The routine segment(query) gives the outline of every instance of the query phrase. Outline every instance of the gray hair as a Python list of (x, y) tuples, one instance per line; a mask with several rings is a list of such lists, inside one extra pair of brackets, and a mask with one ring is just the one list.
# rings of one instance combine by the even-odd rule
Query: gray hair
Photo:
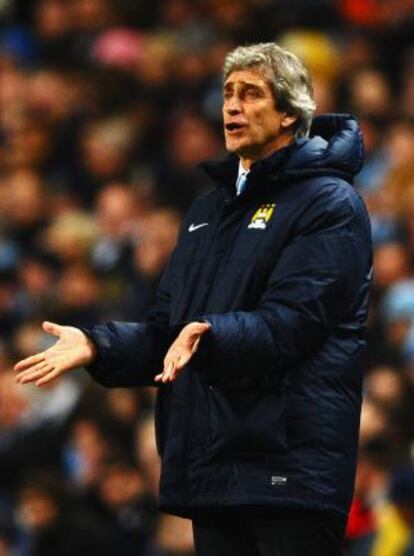
[(256, 69), (263, 73), (271, 88), (275, 101), (278, 110), (298, 117), (293, 128), (295, 138), (308, 136), (316, 105), (313, 99), (313, 89), (310, 75), (303, 63), (296, 55), (274, 43), (260, 43), (247, 46), (241, 46), (232, 51), (226, 56), (223, 69), (223, 77), (224, 83), (232, 72), (248, 69)]

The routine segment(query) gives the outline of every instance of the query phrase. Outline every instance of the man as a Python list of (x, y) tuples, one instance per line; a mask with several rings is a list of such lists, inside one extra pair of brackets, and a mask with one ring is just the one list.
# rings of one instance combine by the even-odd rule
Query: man
[(160, 284), (157, 303), (144, 323), (110, 323), (81, 330), (45, 322), (44, 329), (60, 338), (54, 346), (17, 364), (17, 381), (42, 385), (78, 365), (86, 365), (94, 379), (107, 386), (159, 385), (156, 416), (157, 438), (162, 461), (160, 509), (193, 519), (197, 555), (277, 555), (318, 556), (339, 554), (353, 487), (361, 396), (361, 378), (365, 349), (364, 328), (371, 271), (370, 227), (363, 203), (350, 184), (362, 161), (362, 143), (357, 124), (351, 116), (332, 115), (316, 119), (308, 139), (314, 108), (310, 78), (302, 63), (292, 54), (272, 43), (236, 48), (225, 60), (223, 116), (226, 146), (230, 154), (226, 160), (202, 165), (217, 187), (195, 202), (184, 220), (178, 243)]

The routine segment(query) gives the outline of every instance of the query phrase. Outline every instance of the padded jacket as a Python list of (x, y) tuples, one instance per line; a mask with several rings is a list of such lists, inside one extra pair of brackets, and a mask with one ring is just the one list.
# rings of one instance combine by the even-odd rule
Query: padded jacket
[(352, 186), (352, 177), (361, 167), (363, 150), (361, 136), (356, 120), (349, 115), (326, 115), (315, 119), (309, 139), (298, 139), (292, 144), (253, 164), (243, 194), (235, 196), (238, 160), (233, 154), (225, 160), (201, 165), (216, 186), (194, 203), (185, 217), (176, 248), (159, 286), (157, 301), (144, 323), (111, 322), (85, 328), (98, 347), (98, 358), (89, 370), (95, 380), (108, 387), (151, 385), (169, 346), (185, 322), (210, 321), (211, 329), (202, 339), (196, 355), (173, 383), (157, 386), (156, 433), (162, 464), (160, 504), (162, 510), (189, 517), (206, 508), (222, 506), (269, 506), (330, 510), (346, 517), (353, 492), (361, 400), (361, 387), (366, 347), (365, 328), (372, 262), (369, 218), (361, 198)]

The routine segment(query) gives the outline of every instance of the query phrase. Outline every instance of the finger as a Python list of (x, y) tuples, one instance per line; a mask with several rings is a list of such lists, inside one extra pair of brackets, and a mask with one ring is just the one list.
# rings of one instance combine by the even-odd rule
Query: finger
[(169, 375), (168, 379), (170, 383), (171, 382), (175, 381), (180, 371), (181, 370), (176, 367), (174, 367), (174, 368)]
[(38, 380), (44, 376), (54, 368), (49, 366), (48, 366), (43, 369), (39, 370), (35, 373), (33, 373), (28, 376), (27, 376), (21, 380), (20, 381), (21, 384), (26, 384), (37, 381), (35, 380)]
[(174, 381), (182, 370), (187, 364), (189, 361), (191, 357), (191, 353), (184, 353), (186, 354), (181, 354), (179, 355), (177, 360), (176, 360), (173, 368), (169, 374), (169, 379), (170, 381)]
[(180, 372), (187, 364), (191, 358), (192, 353), (186, 352), (187, 353), (178, 355), (175, 360), (170, 362), (166, 364), (166, 368), (163, 373), (156, 376), (164, 382), (173, 382), (177, 377)]
[(173, 368), (169, 376), (170, 381), (174, 381), (190, 359), (191, 355), (180, 355)]
[(48, 363), (44, 361), (27, 370), (20, 373), (16, 376), (16, 382), (17, 382), (23, 383), (31, 380), (34, 375), (37, 375), (37, 373), (42, 372), (48, 369), (50, 370), (52, 368), (49, 363)]
[(173, 360), (169, 363), (168, 367), (164, 373), (163, 382), (170, 382), (175, 379), (174, 378), (175, 370), (176, 366), (176, 362), (177, 361)]
[(164, 366), (163, 371), (155, 376), (154, 379), (156, 382), (160, 382), (161, 381), (165, 382), (166, 381), (162, 379), (165, 379), (168, 375), (168, 373), (171, 367), (171, 365), (172, 363), (165, 358), (164, 361)]
[(187, 330), (183, 329), (185, 332), (191, 336), (200, 336), (204, 334), (211, 328), (211, 324), (209, 323), (201, 322), (203, 323), (192, 323), (188, 326)]
[(201, 337), (200, 335), (194, 343), (192, 347), (192, 355), (197, 351), (200, 341)]
[(15, 372), (16, 371), (21, 371), (27, 369), (32, 366), (40, 362), (45, 360), (45, 355), (42, 351), (41, 353), (36, 354), (18, 362), (14, 367)]
[(60, 337), (62, 332), (62, 328), (59, 324), (53, 323), (49, 321), (44, 321), (42, 325), (43, 330), (47, 333), (55, 336)]
[(157, 382), (162, 381), (162, 380), (166, 375), (166, 371), (163, 370), (163, 371), (155, 376), (154, 379)]
[(42, 361), (31, 367), (31, 368), (21, 372), (16, 376), (18, 377), (23, 377), (37, 371), (47, 367), (51, 367), (51, 363), (49, 362), (46, 359)]
[(53, 369), (52, 371), (47, 374), (47, 375), (40, 379), (35, 382), (36, 386), (40, 387), (46, 384), (47, 384), (56, 378), (61, 374), (62, 374), (62, 370), (60, 369)]
[(168, 373), (168, 372), (173, 364), (173, 360), (170, 351), (164, 359), (163, 372), (164, 373)]
[[(164, 360), (164, 366), (163, 371), (155, 376), (154, 379), (157, 383), (161, 381), (165, 383), (174, 381), (177, 378), (178, 374), (189, 361), (194, 351), (186, 351), (185, 354), (181, 353), (177, 356), (178, 349), (171, 350), (170, 348), (169, 352)], [(175, 359), (171, 359), (172, 356)]]
[(167, 365), (164, 371), (162, 381), (165, 383), (169, 381), (170, 381), (170, 376), (174, 369), (175, 364), (174, 363), (173, 361), (170, 361)]

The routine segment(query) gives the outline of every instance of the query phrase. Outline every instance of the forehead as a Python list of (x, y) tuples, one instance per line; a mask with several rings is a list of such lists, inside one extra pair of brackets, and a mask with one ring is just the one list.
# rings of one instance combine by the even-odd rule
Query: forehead
[(227, 78), (224, 84), (224, 88), (232, 87), (238, 84), (248, 84), (257, 86), (263, 88), (269, 88), (267, 80), (263, 72), (258, 69), (247, 69), (245, 70), (237, 70), (232, 72)]

